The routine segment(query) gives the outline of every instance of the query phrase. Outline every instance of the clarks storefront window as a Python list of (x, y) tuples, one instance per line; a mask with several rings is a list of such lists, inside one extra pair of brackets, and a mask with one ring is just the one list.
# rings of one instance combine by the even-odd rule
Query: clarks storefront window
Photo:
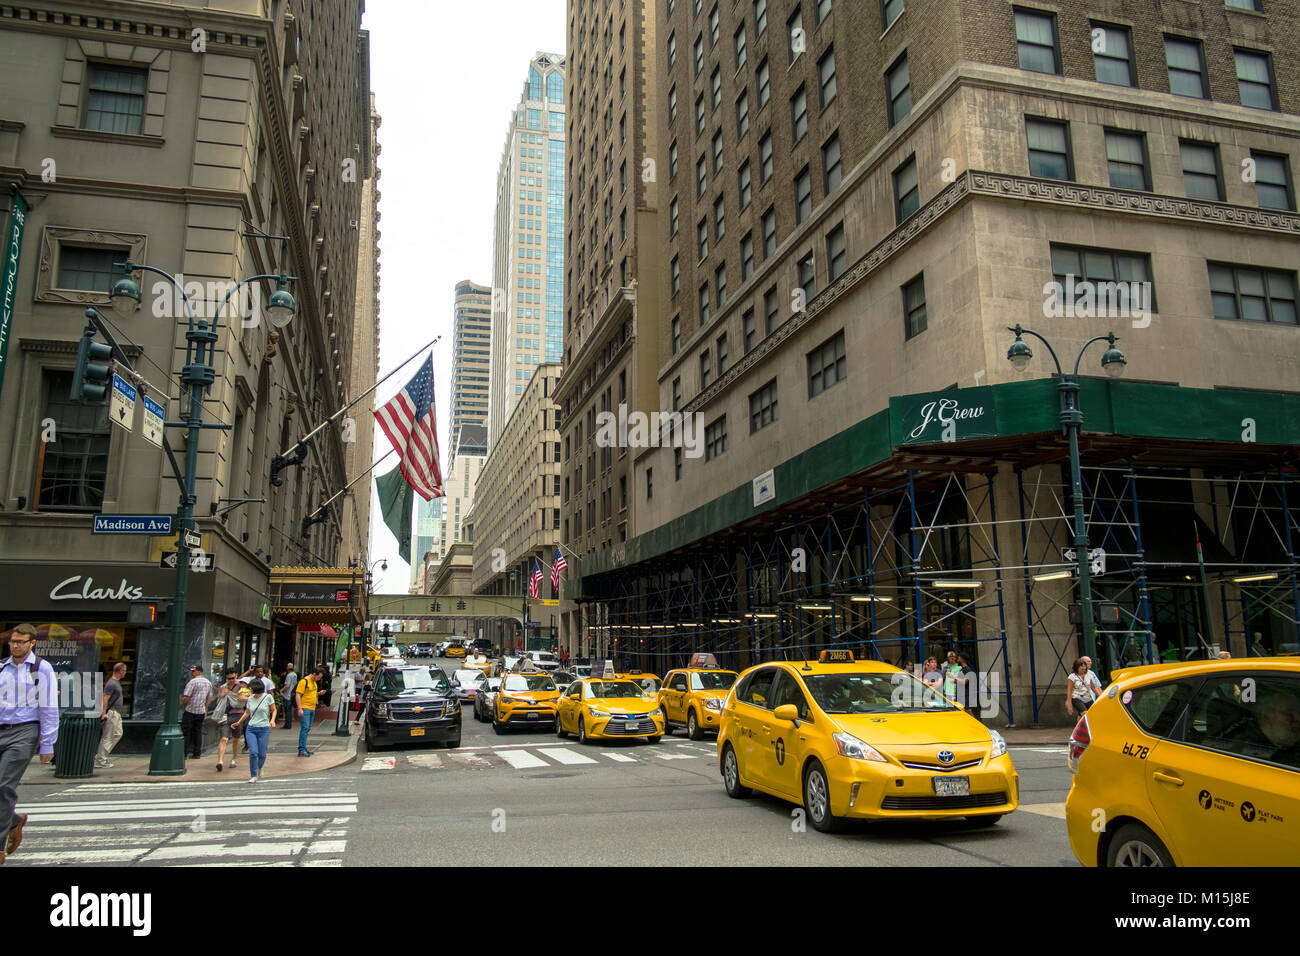
[[(37, 656), (48, 661), (57, 673), (110, 673), (114, 663), (121, 661), (127, 664), (127, 674), (122, 680), (124, 717), (131, 718), (135, 692), (136, 657), (138, 629), (118, 623), (69, 622), (61, 623), (26, 621), (37, 628), (37, 639), (33, 650)], [(9, 656), (8, 633), (21, 621), (5, 621), (0, 629), (0, 639), (4, 644), (2, 657)]]

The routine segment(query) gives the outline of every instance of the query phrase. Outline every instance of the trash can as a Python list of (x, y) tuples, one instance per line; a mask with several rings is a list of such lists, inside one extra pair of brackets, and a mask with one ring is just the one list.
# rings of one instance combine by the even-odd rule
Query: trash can
[(71, 778), (90, 777), (93, 772), (94, 758), (102, 735), (102, 723), (98, 717), (92, 717), (61, 715), (54, 757), (56, 778)]

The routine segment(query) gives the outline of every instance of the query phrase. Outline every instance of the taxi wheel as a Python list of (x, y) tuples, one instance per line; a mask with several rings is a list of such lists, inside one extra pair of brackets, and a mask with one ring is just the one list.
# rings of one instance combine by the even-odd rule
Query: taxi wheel
[(589, 739), (586, 732), (584, 719), (580, 716), (578, 723), (577, 739), (580, 744), (585, 744), (589, 742)]
[(688, 712), (687, 723), (687, 730), (689, 739), (698, 741), (703, 739), (705, 735), (703, 731), (699, 726), (695, 711), (692, 710)]
[(567, 733), (564, 729), (557, 713), (555, 724), (555, 729), (557, 737), (564, 740), (567, 736)]
[(814, 828), (821, 832), (833, 832), (838, 829), (841, 821), (833, 815), (830, 805), (829, 786), (824, 769), (820, 763), (814, 762), (806, 771), (804, 779), (804, 807)]
[(493, 729), (496, 734), (500, 735), (505, 733), (505, 726), (496, 720), (494, 715), (492, 722)]
[(1174, 862), (1168, 851), (1159, 839), (1150, 829), (1139, 823), (1128, 823), (1121, 827), (1110, 842), (1107, 852), (1106, 863), (1107, 867), (1174, 867)]
[(738, 764), (738, 760), (732, 747), (727, 744), (723, 756), (723, 771), (724, 785), (728, 796), (738, 800), (749, 796), (751, 792), (750, 788), (741, 785)]

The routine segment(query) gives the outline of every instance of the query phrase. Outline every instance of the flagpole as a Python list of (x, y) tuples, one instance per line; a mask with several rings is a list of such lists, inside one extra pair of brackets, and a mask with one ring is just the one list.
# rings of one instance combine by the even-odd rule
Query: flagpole
[(348, 409), (377, 389), (382, 383), (402, 369), (409, 365), (412, 360), (437, 343), (441, 338), (440, 334), (419, 349), (391, 371), (382, 377), (351, 401), (330, 416), (306, 435), (296, 441), (281, 453), (277, 458), (286, 458), (295, 449), (303, 445), (314, 437)]
[(389, 458), (396, 450), (390, 447), (390, 450), (364, 472), (358, 475), (343, 488), (330, 498), (319, 506), (319, 508), (326, 508), (342, 495), (362, 478), (369, 474), (377, 467)]

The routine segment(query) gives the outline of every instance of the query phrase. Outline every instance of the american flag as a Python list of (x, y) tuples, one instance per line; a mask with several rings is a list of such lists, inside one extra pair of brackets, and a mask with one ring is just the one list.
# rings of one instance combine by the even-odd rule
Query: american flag
[(553, 589), (558, 587), (560, 572), (567, 568), (567, 563), (559, 547), (557, 546), (551, 574), (551, 581)]
[(539, 588), (543, 578), (543, 574), (539, 563), (535, 559), (533, 572), (530, 579), (529, 590), (529, 595), (533, 600), (537, 600), (539, 596)]
[(392, 400), (375, 412), (376, 419), (400, 457), (400, 468), (410, 486), (426, 500), (444, 497), (443, 481), (440, 469), (436, 428), (434, 384), (431, 356), (428, 356), (416, 374)]

